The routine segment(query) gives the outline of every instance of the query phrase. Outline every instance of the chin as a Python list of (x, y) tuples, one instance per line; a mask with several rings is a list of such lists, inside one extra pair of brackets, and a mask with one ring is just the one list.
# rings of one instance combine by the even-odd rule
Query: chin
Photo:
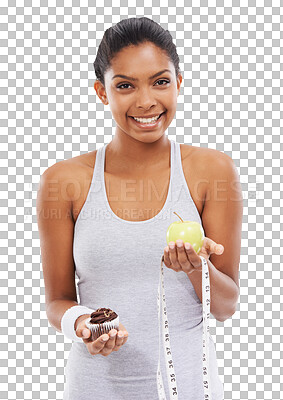
[(145, 133), (141, 135), (134, 135), (136, 136), (128, 135), (131, 136), (136, 140), (143, 143), (154, 143), (158, 141), (163, 137), (165, 136), (165, 132), (161, 133), (157, 133), (149, 132), (150, 133)]

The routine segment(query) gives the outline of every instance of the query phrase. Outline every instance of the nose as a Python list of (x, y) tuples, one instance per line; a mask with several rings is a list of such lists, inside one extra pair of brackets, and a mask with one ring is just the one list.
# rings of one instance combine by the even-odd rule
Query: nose
[(156, 106), (157, 104), (157, 102), (152, 93), (148, 90), (144, 89), (144, 90), (139, 91), (138, 95), (137, 93), (136, 106), (138, 108), (142, 108), (146, 110), (149, 110), (152, 106)]

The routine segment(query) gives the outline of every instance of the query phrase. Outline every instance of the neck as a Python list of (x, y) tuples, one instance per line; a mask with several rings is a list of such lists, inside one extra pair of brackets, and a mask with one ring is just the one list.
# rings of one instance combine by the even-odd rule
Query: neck
[(116, 131), (114, 138), (107, 146), (106, 151), (107, 170), (110, 172), (115, 171), (115, 173), (136, 174), (152, 170), (166, 166), (170, 164), (170, 150), (171, 148), (169, 140), (165, 134), (157, 140), (153, 142), (142, 142), (124, 133), (120, 133)]

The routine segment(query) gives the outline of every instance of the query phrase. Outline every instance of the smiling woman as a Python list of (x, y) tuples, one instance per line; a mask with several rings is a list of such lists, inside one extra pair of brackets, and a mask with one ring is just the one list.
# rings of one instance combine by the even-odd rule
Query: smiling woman
[[(107, 66), (102, 79), (95, 82), (94, 87), (98, 96), (104, 104), (109, 104), (114, 118), (117, 124), (116, 134), (117, 138), (125, 134), (139, 141), (146, 142), (158, 139), (163, 136), (166, 129), (170, 124), (174, 117), (176, 110), (177, 99), (182, 81), (182, 76), (165, 48), (159, 48), (159, 43), (143, 39), (134, 44), (120, 46), (119, 51)], [(98, 51), (97, 61), (94, 63), (97, 77), (99, 77), (101, 66), (106, 64), (105, 56)], [(170, 38), (171, 46), (168, 46), (174, 60), (176, 51)], [(163, 39), (163, 47), (166, 43)]]
[[(202, 337), (203, 325), (201, 275), (196, 270), (200, 260), (191, 248), (187, 253), (183, 247), (170, 249), (165, 255), (164, 282), (166, 286), (166, 307), (162, 310), (166, 329), (170, 323), (170, 335), (160, 334), (157, 301), (160, 273), (160, 260), (166, 244), (166, 232), (170, 224), (176, 220), (175, 211), (186, 221), (197, 221), (211, 238), (206, 237), (200, 253), (206, 258), (211, 278), (211, 311), (217, 319), (223, 321), (233, 314), (238, 295), (237, 284), (242, 210), (239, 186), (232, 159), (215, 150), (180, 144), (168, 138), (165, 133), (175, 115), (182, 79), (176, 47), (169, 32), (147, 17), (126, 19), (106, 30), (99, 46), (94, 66), (96, 77), (94, 88), (103, 105), (109, 104), (116, 125), (114, 138), (107, 144), (94, 151), (58, 163), (48, 168), (42, 176), (37, 201), (37, 212), (45, 287), (47, 316), (52, 326), (74, 342), (67, 362), (64, 400), (106, 399), (143, 400), (169, 399), (174, 392), (174, 399), (223, 400), (223, 386), (218, 374), (218, 368), (213, 338), (209, 336), (209, 352), (207, 356), (211, 393), (210, 398), (204, 396), (203, 346)], [(85, 322), (94, 310), (105, 307), (116, 311), (120, 319), (119, 330), (114, 329), (92, 342)], [(224, 181), (227, 195), (224, 208), (212, 189), (218, 180)], [(79, 279), (78, 288), (80, 305), (76, 296), (75, 272)], [(63, 192), (66, 182), (74, 184), (67, 194)], [(217, 243), (225, 249), (224, 254), (216, 248)], [(117, 330), (124, 335), (116, 338)], [(208, 260), (211, 254), (215, 265)], [(50, 191), (57, 194), (50, 199)], [(135, 189), (128, 186), (137, 182)], [(60, 218), (51, 218), (54, 213)]]

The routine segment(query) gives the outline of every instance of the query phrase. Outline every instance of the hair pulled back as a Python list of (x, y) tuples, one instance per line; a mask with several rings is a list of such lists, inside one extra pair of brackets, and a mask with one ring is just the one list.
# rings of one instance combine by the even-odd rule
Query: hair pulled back
[(105, 73), (111, 65), (111, 61), (119, 51), (131, 45), (137, 45), (146, 42), (151, 42), (161, 49), (165, 51), (167, 55), (174, 65), (176, 74), (176, 79), (180, 72), (179, 65), (179, 57), (177, 53), (176, 47), (173, 42), (172, 37), (169, 31), (164, 29), (156, 22), (146, 17), (142, 17), (138, 18), (135, 17), (122, 20), (120, 22), (106, 30), (99, 46), (96, 58), (93, 64), (97, 79), (105, 86), (104, 75)]

